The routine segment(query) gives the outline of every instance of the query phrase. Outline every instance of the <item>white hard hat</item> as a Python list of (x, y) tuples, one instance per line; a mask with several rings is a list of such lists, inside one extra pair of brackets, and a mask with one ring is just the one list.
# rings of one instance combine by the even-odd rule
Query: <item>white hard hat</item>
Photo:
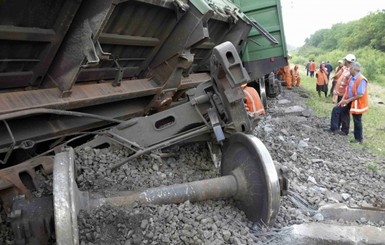
[(343, 63), (343, 61), (342, 60), (338, 60), (338, 63)]
[(349, 55), (346, 55), (345, 59), (350, 62), (355, 62), (356, 60), (356, 59), (355, 55), (351, 54), (347, 54)]

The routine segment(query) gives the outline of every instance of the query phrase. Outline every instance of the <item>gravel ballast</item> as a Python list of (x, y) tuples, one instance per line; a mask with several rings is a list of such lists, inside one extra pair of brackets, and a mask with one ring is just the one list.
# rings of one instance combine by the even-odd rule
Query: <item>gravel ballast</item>
[[(269, 115), (260, 121), (253, 134), (263, 141), (276, 164), (286, 169), (290, 184), (290, 190), (303, 200), (304, 205), (299, 205), (297, 199), (289, 195), (281, 199), (281, 206), (274, 227), (256, 226), (248, 221), (232, 200), (226, 200), (164, 205), (135, 205), (129, 208), (115, 208), (107, 207), (87, 213), (83, 212), (80, 219), (81, 233), (81, 241), (85, 244), (104, 242), (119, 244), (252, 244), (279, 243), (281, 229), (291, 225), (309, 222), (329, 222), (343, 224), (349, 223), (343, 220), (325, 221), (323, 215), (317, 212), (317, 208), (328, 203), (344, 203), (352, 207), (370, 207), (385, 208), (385, 202), (384, 167), (384, 160), (373, 155), (363, 147), (354, 147), (348, 143), (348, 136), (333, 135), (323, 131), (328, 125), (327, 120), (315, 117), (305, 103), (306, 94), (298, 89), (293, 91), (286, 91), (277, 99), (269, 100)], [(80, 186), (91, 191), (106, 189), (133, 190), (211, 178), (219, 176), (219, 170), (214, 168), (206, 144), (200, 143), (172, 147), (162, 151), (175, 155), (160, 161), (146, 156), (131, 162), (114, 171), (106, 170), (111, 161), (117, 161), (125, 155), (125, 149), (112, 150), (78, 149), (78, 167), (81, 173), (88, 171), (79, 182)], [(83, 227), (86, 223), (101, 230), (100, 240), (84, 231)], [(384, 222), (371, 222), (363, 217), (355, 224), (369, 224), (375, 226), (383, 226)], [(118, 217), (129, 217), (118, 223), (111, 212), (119, 213)], [(380, 171), (374, 171), (367, 166), (374, 163), (379, 166)], [(116, 233), (120, 235), (114, 236), (117, 241), (108, 240), (109, 232)], [(294, 105), (297, 110), (290, 110)]]
[[(281, 198), (281, 205), (275, 224), (271, 227), (252, 224), (238, 208), (233, 200), (216, 200), (194, 203), (188, 201), (180, 204), (156, 205), (143, 205), (135, 203), (129, 207), (116, 207), (104, 206), (99, 209), (87, 212), (81, 211), (78, 217), (80, 244), (88, 245), (95, 244), (272, 244), (280, 244), (280, 240), (285, 234), (285, 230), (292, 225), (310, 222), (340, 224), (368, 225), (380, 227), (385, 225), (385, 220), (379, 219), (375, 222), (363, 217), (354, 221), (347, 221), (342, 219), (328, 220), (316, 210), (325, 204), (336, 203), (343, 203), (351, 207), (385, 208), (385, 160), (373, 155), (363, 146), (354, 146), (348, 142), (351, 136), (334, 135), (323, 131), (328, 125), (328, 119), (317, 118), (305, 104), (307, 95), (299, 87), (289, 91), (283, 88), (283, 93), (276, 99), (270, 99), (267, 116), (261, 120), (253, 132), (265, 145), (269, 151), (275, 164), (286, 170), (290, 182), (289, 195)], [(129, 155), (129, 151), (118, 145), (103, 149), (93, 149), (89, 147), (79, 147), (75, 149), (76, 157), (77, 183), (81, 190), (90, 192), (129, 191), (206, 179), (220, 176), (219, 169), (215, 168), (206, 145), (201, 143), (172, 146), (157, 153), (168, 155), (162, 158), (146, 155), (131, 161), (116, 170), (110, 170), (108, 167), (120, 161)], [(0, 243), (9, 244), (13, 237), (3, 211), (1, 218)]]

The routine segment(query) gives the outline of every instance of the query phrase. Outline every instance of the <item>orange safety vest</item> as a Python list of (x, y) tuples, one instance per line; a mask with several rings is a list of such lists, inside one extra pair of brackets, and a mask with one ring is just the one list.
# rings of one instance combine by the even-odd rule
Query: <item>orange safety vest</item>
[(337, 81), (338, 79), (342, 74), (344, 72), (345, 66), (342, 66), (339, 70), (339, 66), (338, 65), (335, 69), (335, 74), (333, 78), (334, 81)]
[(316, 64), (313, 62), (311, 62), (309, 68), (310, 71), (315, 71), (316, 69)]
[(345, 94), (346, 88), (349, 83), (350, 77), (350, 72), (348, 68), (344, 66), (343, 69), (344, 69), (342, 73), (338, 78), (337, 82), (335, 86), (335, 91), (334, 91), (338, 96), (342, 96)]
[(284, 80), (285, 82), (287, 87), (290, 88), (291, 88), (292, 79), (291, 70), (289, 65), (288, 65), (284, 67)]
[(291, 74), (290, 70), (291, 70), (289, 65), (285, 66), (284, 69), (285, 79), (291, 78), (290, 79), (290, 81), (292, 77)]
[(266, 114), (262, 103), (258, 93), (253, 87), (246, 86), (243, 90), (246, 98), (246, 104), (248, 112), (251, 116), (262, 115)]
[(322, 72), (319, 70), (318, 69), (316, 77), (316, 81), (317, 85), (323, 85), (328, 83), (327, 74), (327, 72), (326, 71)]
[(298, 69), (294, 69), (292, 70), (293, 72), (292, 71), (293, 81), (296, 81), (297, 80), (299, 76), (299, 73)]
[(284, 69), (283, 68), (279, 68), (276, 73), (278, 74), (276, 75), (279, 75), (283, 76), (284, 74)]
[[(351, 107), (350, 112), (352, 114), (362, 114), (368, 111), (368, 91), (367, 86), (362, 97), (359, 98), (355, 100), (351, 103)], [(368, 80), (362, 75), (360, 75), (355, 82), (352, 88), (352, 95), (353, 97), (357, 95), (357, 89), (360, 83), (364, 78), (368, 84)], [(348, 89), (346, 89), (345, 95), (345, 99), (348, 99)]]

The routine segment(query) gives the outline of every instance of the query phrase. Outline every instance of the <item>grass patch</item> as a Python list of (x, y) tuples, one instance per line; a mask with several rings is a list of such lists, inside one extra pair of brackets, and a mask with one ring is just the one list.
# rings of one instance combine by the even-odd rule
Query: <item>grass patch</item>
[(311, 107), (316, 115), (322, 118), (330, 118), (332, 108), (334, 107), (331, 97), (325, 97), (323, 93), (321, 93), (321, 97), (319, 97), (318, 93), (316, 90), (316, 85), (315, 78), (311, 78), (306, 76), (305, 74), (301, 74), (301, 87), (303, 87), (308, 93), (309, 97), (306, 103), (309, 107)]
[(367, 166), (369, 170), (373, 170), (371, 171), (375, 172), (379, 171), (379, 168), (380, 170), (379, 166), (376, 164), (368, 164), (368, 166)]
[[(362, 116), (364, 136), (364, 142), (363, 146), (369, 149), (370, 151), (379, 156), (385, 157), (385, 87), (377, 83), (369, 81), (369, 111)], [(316, 115), (322, 118), (326, 118), (330, 119), (332, 108), (335, 106), (332, 102), (330, 97), (325, 98), (323, 94), (319, 97), (315, 89), (316, 83), (314, 78), (307, 77), (303, 71), (301, 74), (301, 86), (308, 92), (309, 96), (307, 101), (307, 105), (312, 108), (315, 114)], [(351, 117), (351, 130), (354, 124)], [(331, 85), (329, 83), (329, 91)]]

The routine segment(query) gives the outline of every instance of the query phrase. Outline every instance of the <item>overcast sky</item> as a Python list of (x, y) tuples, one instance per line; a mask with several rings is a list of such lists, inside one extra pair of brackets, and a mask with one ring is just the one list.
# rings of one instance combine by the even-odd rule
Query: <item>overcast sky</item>
[(286, 40), (287, 44), (299, 47), (304, 44), (304, 40), (316, 31), (320, 29), (331, 28), (333, 24), (341, 23), (345, 23), (349, 21), (356, 20), (368, 14), (377, 10), (385, 9), (385, 0), (321, 0), (317, 1), (313, 0), (281, 0)]

